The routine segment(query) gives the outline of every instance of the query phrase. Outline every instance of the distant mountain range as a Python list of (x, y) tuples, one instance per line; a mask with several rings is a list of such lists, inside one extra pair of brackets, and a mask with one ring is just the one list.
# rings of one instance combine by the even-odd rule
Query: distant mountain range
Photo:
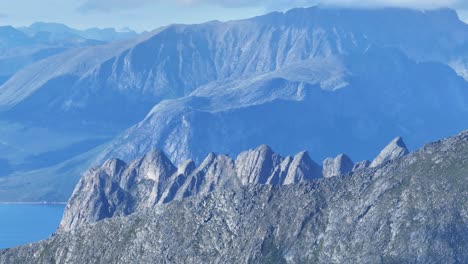
[(28, 27), (23, 27), (18, 29), (30, 36), (48, 36), (53, 39), (69, 39), (75, 37), (75, 38), (79, 37), (85, 39), (107, 42), (132, 38), (137, 36), (138, 34), (134, 31), (130, 29), (118, 30), (111, 28), (92, 28), (83, 30), (79, 30), (71, 28), (63, 24), (55, 23), (36, 22)]
[[(76, 48), (37, 62), (18, 72), (0, 87), (0, 127), (4, 133), (0, 135), (0, 158), (9, 170), (0, 180), (0, 200), (66, 200), (81, 172), (94, 163), (101, 164), (110, 157), (130, 161), (155, 149), (163, 150), (177, 166), (189, 158), (199, 165), (210, 151), (234, 156), (245, 150), (265, 143), (286, 156), (307, 148), (313, 160), (321, 160), (345, 152), (354, 160), (363, 160), (376, 155), (382, 146), (396, 135), (402, 135), (412, 150), (425, 142), (449, 135), (468, 127), (468, 75), (468, 26), (459, 20), (454, 10), (444, 9), (421, 11), (402, 9), (358, 9), (313, 7), (273, 13), (245, 20), (226, 22), (213, 22), (197, 25), (172, 25), (120, 42)], [(31, 134), (35, 139), (34, 145), (30, 140)]]
[[(93, 169), (81, 180), (67, 206), (60, 230), (47, 240), (11, 249), (0, 250), (0, 263), (321, 263), (465, 263), (468, 258), (467, 222), (468, 218), (466, 194), (468, 189), (468, 130), (456, 136), (428, 144), (408, 155), (401, 138), (394, 139), (369, 166), (328, 178), (316, 179), (316, 170), (305, 169), (315, 167), (302, 152), (294, 158), (283, 159), (265, 146), (242, 153), (235, 162), (226, 156), (210, 154), (199, 169), (189, 162), (177, 169), (161, 152), (154, 152), (128, 165), (118, 160), (110, 160), (102, 167)], [(156, 204), (159, 198), (169, 198), (174, 189), (177, 198), (166, 204)], [(281, 175), (298, 180), (269, 182), (268, 179), (281, 179)], [(191, 197), (179, 200), (178, 191)], [(120, 216), (96, 222), (110, 216)], [(165, 184), (168, 191), (160, 192)]]
[(11, 26), (0, 26), (0, 84), (4, 83), (10, 77), (19, 70), (30, 64), (72, 48), (91, 46), (105, 43), (110, 41), (121, 40), (134, 37), (138, 34), (133, 31), (118, 32), (113, 29), (90, 29), (82, 31), (70, 28), (63, 24), (39, 22), (41, 23), (35, 23), (28, 27), (15, 28)]

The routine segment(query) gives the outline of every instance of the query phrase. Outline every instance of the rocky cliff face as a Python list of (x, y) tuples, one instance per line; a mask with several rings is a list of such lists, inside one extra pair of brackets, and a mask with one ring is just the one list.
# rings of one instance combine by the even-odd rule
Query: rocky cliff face
[(338, 176), (352, 171), (354, 167), (354, 164), (350, 158), (344, 154), (341, 154), (334, 158), (328, 158), (323, 161), (323, 176), (327, 178), (335, 176)]
[[(45, 241), (13, 249), (0, 251), (0, 263), (217, 263), (465, 263), (468, 258), (467, 224), (468, 216), (466, 194), (468, 190), (468, 131), (455, 137), (429, 144), (418, 151), (376, 167), (361, 169), (348, 175), (283, 186), (263, 185), (250, 185), (234, 190), (216, 191), (209, 194), (157, 206), (134, 214), (128, 217), (115, 218), (80, 227), (70, 232), (61, 232)], [(109, 166), (113, 169), (120, 166)]]
[(161, 204), (197, 195), (204, 195), (215, 190), (236, 189), (242, 185), (257, 184), (266, 184), (279, 185), (294, 184), (314, 179), (321, 177), (321, 167), (311, 160), (307, 152), (302, 152), (293, 157), (284, 158), (265, 145), (242, 153), (235, 160), (225, 155), (209, 154), (197, 168), (193, 161), (187, 161), (176, 168), (162, 152), (153, 151), (129, 164), (117, 159), (108, 160), (101, 167), (91, 168), (79, 182), (67, 206), (60, 226), (60, 230), (69, 230), (80, 226), (86, 223), (95, 222), (107, 218), (117, 216), (123, 216)]
[(397, 137), (390, 142), (379, 154), (372, 162), (369, 166), (371, 167), (375, 167), (380, 166), (392, 160), (399, 158), (408, 154), (409, 152), (406, 146), (401, 137)]
[[(74, 191), (71, 198), (66, 207), (63, 219), (60, 225), (60, 230), (71, 230), (84, 224), (97, 221), (116, 216), (124, 216), (161, 204), (197, 195), (204, 195), (216, 190), (236, 189), (241, 186), (258, 184), (279, 185), (297, 184), (319, 178), (339, 176), (361, 168), (365, 168), (365, 162), (354, 168), (354, 164), (348, 156), (341, 154), (334, 158), (324, 159), (322, 167), (313, 161), (307, 152), (301, 152), (294, 156), (283, 157), (275, 152), (266, 144), (259, 147), (240, 153), (235, 160), (225, 155), (217, 155), (211, 152), (197, 168), (194, 161), (190, 160), (183, 163), (177, 168), (162, 151), (152, 151), (128, 164), (118, 159), (110, 159), (101, 166), (90, 169), (80, 181)], [(400, 137), (390, 143), (379, 155), (375, 160), (383, 160), (390, 161), (408, 152), (400, 148), (405, 145)], [(375, 166), (380, 165), (375, 162)]]

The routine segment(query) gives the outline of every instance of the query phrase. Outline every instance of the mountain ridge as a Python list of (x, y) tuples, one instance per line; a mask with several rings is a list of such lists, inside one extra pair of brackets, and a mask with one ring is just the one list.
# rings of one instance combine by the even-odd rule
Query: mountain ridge
[(177, 167), (171, 161), (163, 152), (156, 150), (150, 152), (139, 158), (128, 163), (118, 159), (109, 159), (101, 166), (90, 168), (79, 182), (67, 204), (59, 230), (64, 231), (72, 230), (86, 224), (91, 223), (118, 216), (126, 216), (159, 204), (163, 204), (193, 196), (201, 196), (217, 190), (237, 189), (243, 186), (263, 184), (272, 185), (290, 185), (325, 177), (326, 178), (336, 177), (368, 168), (376, 168), (405, 156), (409, 153), (406, 149), (396, 154), (387, 150), (393, 148), (396, 141), (400, 145), (404, 146), (403, 140), (399, 137), (390, 142), (372, 163), (374, 166), (362, 165), (355, 168), (353, 162), (343, 154), (334, 159), (325, 159), (322, 167), (314, 162), (306, 150), (292, 156), (283, 157), (275, 152), (267, 145), (262, 145), (256, 148), (241, 152), (235, 159), (222, 154), (209, 153), (201, 163), (197, 166), (193, 160), (188, 160)]
[(378, 167), (359, 170), (352, 174), (283, 186), (261, 185), (248, 185), (235, 190), (216, 191), (206, 195), (160, 205), (127, 217), (118, 217), (83, 226), (68, 232), (60, 232), (45, 241), (12, 249), (0, 251), (0, 263), (23, 262), (48, 263), (52, 261), (65, 261), (69, 263), (96, 263), (100, 261), (118, 263), (170, 262), (175, 263), (197, 262), (210, 263), (290, 263), (311, 262), (330, 263), (357, 262), (361, 263), (394, 262), (428, 263), (441, 261), (445, 263), (462, 263), (468, 255), (464, 235), (467, 231), (465, 223), (468, 217), (465, 200), (458, 198), (468, 190), (467, 172), (468, 130), (458, 135), (428, 144), (415, 152)]

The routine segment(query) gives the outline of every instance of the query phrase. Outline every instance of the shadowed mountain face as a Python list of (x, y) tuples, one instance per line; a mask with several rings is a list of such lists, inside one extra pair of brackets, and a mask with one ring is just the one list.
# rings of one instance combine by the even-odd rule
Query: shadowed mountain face
[[(51, 167), (41, 167), (40, 179), (48, 179), (51, 170), (76, 171), (93, 162), (101, 164), (110, 157), (130, 161), (155, 149), (161, 149), (177, 165), (191, 158), (198, 164), (212, 151), (237, 156), (241, 151), (266, 143), (281, 153), (292, 154), (307, 148), (314, 159), (319, 160), (345, 152), (353, 159), (360, 160), (376, 155), (381, 148), (380, 144), (389, 140), (395, 135), (403, 135), (412, 149), (430, 140), (452, 134), (468, 126), (468, 86), (463, 74), (466, 70), (468, 26), (458, 19), (455, 12), (444, 9), (424, 12), (404, 9), (386, 9), (366, 10), (339, 8), (305, 8), (233, 22), (213, 22), (197, 25), (172, 25), (128, 41), (70, 51), (37, 63), (18, 73), (0, 87), (0, 119), (29, 128), (45, 129), (52, 132), (39, 139), (46, 144), (32, 156), (67, 149), (72, 145), (84, 151), (71, 154)], [(54, 133), (73, 140), (53, 149), (46, 147)], [(20, 169), (3, 181), (16, 186), (24, 174)], [(18, 150), (23, 135), (19, 133), (14, 138), (3, 141)], [(8, 159), (14, 168), (20, 168), (25, 162)], [(28, 160), (32, 158), (20, 152), (14, 154)], [(0, 197), (6, 186), (0, 180)], [(70, 178), (54, 175), (66, 182)], [(97, 144), (81, 146), (91, 141)], [(70, 162), (76, 158), (82, 162)]]
[[(262, 185), (250, 185), (227, 191), (218, 191), (205, 195), (155, 206), (126, 217), (119, 217), (79, 227), (69, 232), (62, 231), (45, 241), (0, 252), (0, 263), (48, 263), (55, 262), (78, 263), (168, 263), (416, 263), (464, 263), (468, 257), (467, 224), (468, 218), (466, 194), (468, 190), (468, 131), (457, 136), (430, 144), (415, 152), (374, 168), (361, 169), (350, 174), (284, 186)], [(107, 166), (109, 172), (116, 174), (124, 166), (120, 161)], [(167, 164), (159, 153), (149, 155), (149, 159)], [(161, 172), (174, 171), (175, 167), (165, 166), (156, 170)], [(253, 156), (266, 152), (261, 149), (243, 155)], [(230, 168), (232, 162), (222, 164), (217, 170)], [(254, 173), (258, 176), (263, 173), (261, 169)], [(257, 160), (275, 160), (274, 154), (271, 158)]]

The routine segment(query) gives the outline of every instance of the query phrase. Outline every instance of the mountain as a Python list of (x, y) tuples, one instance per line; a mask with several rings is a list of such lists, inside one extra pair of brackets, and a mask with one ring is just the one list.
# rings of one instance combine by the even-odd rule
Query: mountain
[(61, 231), (45, 241), (12, 249), (0, 251), (0, 263), (149, 263), (345, 263), (464, 263), (468, 257), (467, 226), (468, 216), (465, 195), (468, 189), (468, 131), (456, 136), (429, 144), (415, 152), (388, 162), (379, 167), (362, 169), (351, 174), (284, 186), (262, 185), (249, 185), (232, 190), (217, 191), (204, 195), (153, 207), (126, 217), (118, 217), (79, 227), (71, 231)]
[(79, 38), (65, 39), (58, 41), (53, 41), (40, 36), (30, 36), (18, 29), (14, 28), (11, 26), (0, 26), (0, 85), (7, 81), (8, 79), (18, 71), (28, 65), (37, 61), (62, 52), (67, 49), (77, 47), (95, 45), (99, 42)]
[[(157, 104), (143, 120), (114, 141), (98, 159), (99, 163), (112, 157), (130, 160), (152, 149), (163, 149), (176, 164), (190, 158), (200, 162), (210, 150), (236, 155), (243, 149), (266, 143), (282, 153), (294, 153), (305, 147), (319, 159), (335, 155), (344, 150), (356, 159), (364, 159), (378, 151), (377, 144), (395, 134), (402, 134), (415, 148), (430, 140), (450, 134), (466, 127), (467, 109), (467, 83), (447, 66), (454, 60), (467, 58), (463, 46), (466, 41), (466, 25), (458, 20), (454, 11), (442, 10), (423, 12), (397, 9), (367, 10), (311, 8), (291, 10), (285, 13), (276, 13), (248, 20), (228, 23), (219, 44), (207, 44), (216, 54), (207, 57), (216, 62), (221, 51), (225, 54), (222, 65), (234, 65), (228, 80), (219, 80), (200, 86), (187, 96)], [(240, 43), (230, 50), (224, 43)], [(405, 32), (401, 32), (400, 22), (405, 24)], [(444, 119), (455, 115), (459, 117), (450, 120)], [(208, 28), (211, 24), (197, 26)]]
[[(392, 135), (401, 134), (415, 148), (426, 142), (460, 130), (468, 125), (468, 86), (466, 81), (449, 68), (441, 64), (425, 62), (416, 63), (396, 50), (371, 48), (365, 53), (341, 59), (340, 63), (330, 65), (324, 62), (308, 63), (292, 69), (250, 79), (233, 81), (228, 84), (207, 86), (199, 88), (186, 97), (161, 103), (154, 107), (145, 119), (115, 139), (99, 157), (99, 162), (115, 156), (127, 161), (153, 149), (162, 149), (177, 164), (189, 158), (199, 162), (210, 149), (236, 156), (243, 149), (266, 143), (281, 153), (292, 154), (304, 148), (310, 151), (314, 159), (320, 160), (344, 151), (354, 159), (361, 160), (379, 152), (381, 142), (391, 139)], [(341, 73), (347, 73), (339, 79), (334, 79)]]
[[(65, 231), (71, 230), (86, 224), (118, 216), (126, 216), (145, 209), (176, 200), (181, 200), (188, 197), (205, 195), (214, 191), (230, 189), (237, 189), (242, 186), (263, 184), (274, 185), (285, 185), (296, 184), (321, 178), (335, 177), (366, 168), (361, 166), (354, 170), (353, 163), (346, 155), (342, 154), (334, 158), (325, 159), (322, 167), (312, 161), (308, 153), (304, 151), (293, 156), (283, 157), (276, 153), (268, 145), (262, 145), (257, 148), (241, 152), (234, 160), (226, 155), (217, 155), (211, 152), (197, 168), (193, 160), (187, 160), (177, 168), (162, 151), (153, 151), (127, 164), (123, 160), (113, 159), (107, 160), (103, 165), (91, 168), (79, 182), (74, 191), (67, 205), (60, 226), (60, 230)], [(399, 145), (404, 146), (403, 139), (399, 137), (388, 144), (374, 161), (383, 160), (387, 161), (379, 164), (375, 162), (373, 167), (378, 167), (407, 155), (407, 152), (396, 155), (388, 150), (395, 146), (397, 141)]]
[(128, 30), (120, 32), (112, 28), (102, 29), (95, 28), (82, 31), (74, 29), (62, 24), (37, 22), (28, 27), (15, 28), (11, 26), (0, 26), (0, 85), (7, 81), (14, 74), (25, 67), (35, 62), (60, 53), (69, 49), (81, 47), (93, 46), (113, 41), (122, 40), (136, 37), (138, 35), (134, 31)]
[[(40, 114), (52, 117), (58, 110), (68, 117), (72, 114), (78, 124), (89, 123), (95, 125), (115, 116), (123, 116), (123, 123), (129, 118), (141, 120), (143, 108), (148, 112), (160, 100), (186, 96), (202, 85), (219, 86), (233, 81), (257, 77), (266, 74), (279, 71), (308, 80), (321, 81), (329, 89), (336, 89), (346, 75), (346, 68), (340, 67), (339, 59), (344, 55), (354, 55), (359, 56), (372, 47), (398, 49), (413, 60), (422, 61), (435, 61), (448, 64), (455, 60), (464, 58), (464, 45), (467, 39), (468, 27), (458, 19), (456, 13), (450, 10), (439, 10), (426, 12), (398, 9), (364, 10), (316, 8), (295, 9), (285, 13), (274, 13), (246, 20), (223, 23), (213, 22), (197, 25), (174, 25), (159, 29), (128, 45), (124, 43), (118, 48), (112, 45), (105, 51), (99, 47), (64, 55), (23, 71), (3, 86), (0, 96), (0, 106), (15, 113), (30, 109), (39, 99), (50, 100), (57, 103), (44, 104), (43, 109), (26, 120), (33, 121)], [(309, 62), (317, 66), (324, 63), (332, 74), (327, 80), (312, 74), (321, 72), (297, 73), (295, 67), (300, 67)], [(94, 117), (87, 114), (93, 110), (103, 110), (108, 108), (114, 110), (113, 115), (107, 113)], [(111, 98), (100, 103), (100, 109), (93, 100), (98, 97)], [(38, 79), (36, 68), (48, 66)], [(400, 23), (406, 25), (405, 33), (401, 31)], [(56, 61), (67, 61), (66, 68)], [(11, 97), (13, 93), (23, 95), (16, 98)], [(128, 113), (133, 108), (137, 109), (134, 114)], [(90, 61), (89, 54), (97, 57)], [(70, 88), (66, 89), (56, 88), (63, 86)], [(393, 22), (399, 17), (398, 23)]]
[(20, 28), (20, 30), (30, 35), (35, 35), (47, 33), (52, 34), (56, 38), (61, 38), (66, 39), (72, 37), (80, 37), (86, 39), (95, 40), (104, 42), (108, 42), (133, 38), (138, 35), (135, 31), (127, 29), (122, 31), (118, 31), (113, 28), (106, 28), (102, 29), (98, 28), (92, 28), (83, 30), (79, 30), (71, 28), (63, 24), (55, 23), (37, 22), (27, 27)]
[[(217, 21), (196, 25), (171, 25), (127, 41), (72, 50), (36, 63), (16, 74), (0, 87), (0, 121), (49, 131), (66, 137), (71, 134), (81, 138), (82, 142), (66, 143), (60, 147), (66, 158), (55, 161), (54, 166), (90, 151), (101, 152), (80, 165), (95, 163), (100, 164), (113, 157), (129, 162), (155, 149), (162, 150), (177, 166), (191, 158), (199, 165), (210, 151), (236, 156), (242, 151), (265, 143), (281, 153), (288, 155), (307, 149), (314, 160), (320, 160), (345, 152), (354, 160), (363, 160), (376, 155), (381, 148), (381, 142), (389, 141), (394, 135), (403, 135), (412, 150), (428, 141), (455, 133), (468, 125), (468, 87), (465, 79), (467, 52), (468, 26), (459, 20), (455, 12), (448, 9), (421, 11), (402, 9), (357, 9), (313, 7), (273, 13), (249, 19), (222, 23)], [(7, 181), (19, 181), (24, 170), (15, 165)], [(45, 143), (52, 139), (51, 135), (38, 139), (45, 144), (38, 154), (50, 152)], [(17, 149), (19, 136), (4, 142)], [(23, 165), (7, 156), (0, 156), (12, 163)], [(76, 152), (66, 152), (72, 144)], [(81, 136), (82, 132), (100, 137)], [(35, 171), (49, 167), (34, 166)], [(38, 189), (42, 182), (35, 182)], [(0, 191), (6, 188), (0, 183)]]
[(242, 153), (234, 160), (227, 156), (210, 153), (197, 168), (192, 160), (185, 161), (178, 169), (162, 152), (153, 151), (127, 165), (124, 161), (114, 159), (106, 161), (101, 167), (93, 168), (87, 172), (78, 184), (67, 206), (60, 226), (60, 230), (70, 230), (86, 224), (117, 216), (125, 216), (147, 208), (151, 208), (157, 204), (161, 204), (197, 195), (204, 195), (215, 190), (236, 189), (243, 185), (258, 184), (288, 185), (322, 177), (320, 166), (313, 162), (306, 152), (302, 152), (293, 157), (284, 158), (273, 152), (268, 146), (264, 145)]
[[(98, 133), (94, 132), (68, 133), (51, 129), (48, 127), (22, 122), (14, 118), (0, 120), (0, 185), (0, 201), (42, 201), (47, 200), (64, 201), (69, 195), (83, 171), (91, 165), (93, 157), (90, 153), (96, 152), (98, 146), (114, 137), (114, 133)], [(86, 38), (91, 37), (73, 33), (78, 31), (59, 24), (51, 24), (37, 23), (27, 28), (16, 28), (9, 26), (0, 27), (0, 84), (4, 83), (20, 70), (34, 63), (75, 49), (79, 50), (91, 46), (96, 47), (105, 43), (100, 40)], [(40, 76), (45, 68), (37, 68), (36, 76)], [(108, 34), (107, 30), (103, 30), (102, 34)], [(66, 34), (65, 30), (72, 31)], [(61, 65), (66, 64), (62, 60)], [(110, 37), (106, 41), (111, 41)]]
[(112, 29), (90, 29), (83, 31), (70, 28), (65, 25), (53, 23), (47, 23), (37, 22), (28, 27), (15, 28), (11, 26), (0, 26), (0, 85), (5, 82), (18, 71), (35, 62), (63, 52), (73, 48), (92, 46), (112, 41), (121, 40), (132, 38), (137, 36), (136, 32), (130, 31), (119, 32)]

